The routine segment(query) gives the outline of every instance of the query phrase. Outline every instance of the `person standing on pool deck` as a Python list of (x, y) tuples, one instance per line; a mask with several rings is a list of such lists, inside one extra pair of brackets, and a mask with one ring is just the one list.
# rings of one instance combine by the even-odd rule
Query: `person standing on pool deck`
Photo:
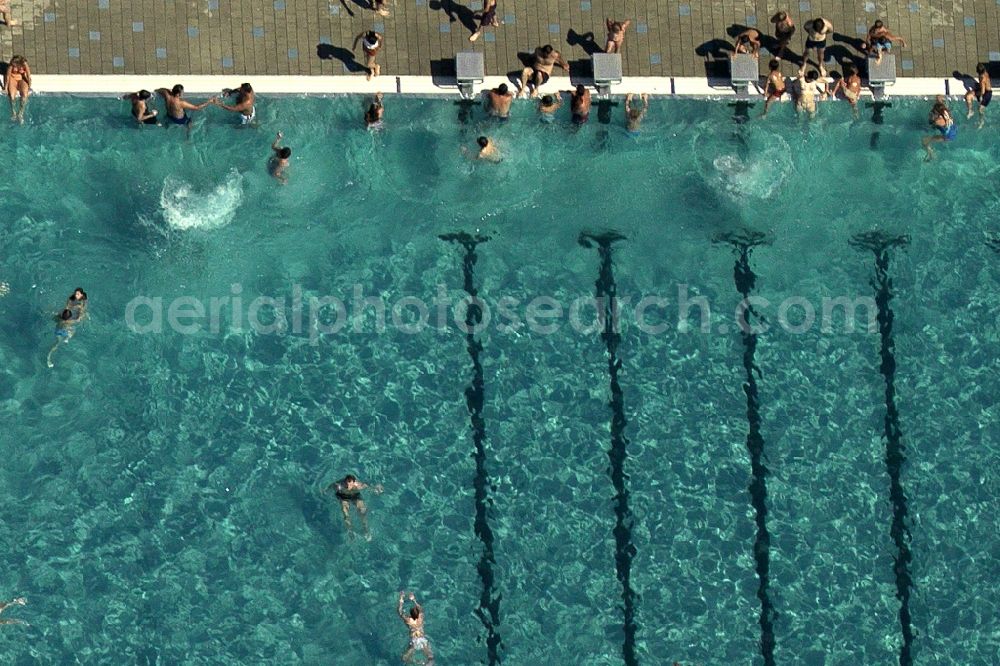
[(411, 664), (414, 653), (418, 650), (422, 650), (428, 665), (433, 663), (434, 656), (424, 629), (425, 616), (422, 608), (411, 592), (408, 596), (413, 605), (408, 612), (404, 612), (404, 601), (405, 591), (400, 591), (397, 606), (397, 613), (409, 630), (409, 642), (401, 658), (404, 663)]
[(380, 75), (380, 65), (376, 63), (377, 54), (384, 44), (384, 38), (382, 34), (370, 30), (357, 35), (351, 50), (356, 50), (358, 42), (361, 39), (363, 51), (366, 57), (367, 81)]
[(641, 94), (642, 106), (640, 107), (633, 106), (632, 102), (634, 97), (632, 93), (626, 95), (625, 103), (626, 123), (626, 129), (630, 135), (636, 136), (640, 133), (641, 123), (648, 109), (648, 94)]
[(944, 96), (938, 95), (930, 112), (928, 120), (932, 127), (936, 130), (937, 134), (923, 138), (922, 143), (926, 151), (925, 161), (931, 161), (934, 157), (934, 152), (931, 144), (939, 142), (951, 142), (957, 137), (957, 127), (946, 103)]
[(373, 101), (369, 106), (365, 113), (364, 118), (367, 130), (381, 130), (383, 127), (383, 117), (384, 113), (383, 96), (382, 92), (377, 92)]
[(233, 105), (227, 105), (215, 99), (214, 104), (219, 107), (227, 111), (239, 113), (241, 120), (241, 126), (247, 126), (256, 127), (255, 93), (250, 83), (244, 83), (235, 89), (224, 89), (221, 96), (228, 97), (236, 94), (236, 103)]
[(140, 90), (140, 91), (123, 95), (121, 99), (131, 101), (131, 112), (133, 116), (140, 125), (159, 125), (157, 117), (158, 111), (155, 109), (148, 109), (147, 102), (153, 95), (147, 90)]
[(807, 36), (803, 56), (803, 65), (807, 63), (809, 50), (815, 50), (816, 54), (816, 61), (819, 68), (820, 76), (825, 77), (827, 73), (824, 64), (824, 53), (827, 46), (827, 38), (832, 34), (834, 29), (832, 23), (828, 20), (824, 18), (817, 18), (806, 25), (806, 30)]
[[(16, 55), (11, 58), (6, 71), (6, 91), (9, 99), (11, 110), (11, 119), (23, 124), (24, 120), (24, 115), (31, 89), (32, 78), (29, 64), (23, 56)], [(19, 95), (21, 101), (19, 110), (15, 111), (15, 99)]]
[(480, 24), (476, 31), (469, 37), (469, 42), (475, 42), (484, 32), (487, 27), (498, 27), (500, 24), (497, 14), (497, 0), (486, 0), (483, 8), (479, 15)]
[(518, 97), (529, 94), (529, 83), (531, 87), (531, 97), (538, 97), (540, 86), (545, 84), (550, 78), (555, 65), (559, 65), (565, 71), (569, 72), (569, 65), (560, 52), (556, 51), (550, 44), (535, 49), (532, 66), (523, 69), (520, 82), (521, 86)]
[(761, 118), (766, 116), (772, 103), (776, 100), (780, 99), (787, 89), (786, 83), (784, 75), (780, 71), (780, 61), (776, 59), (772, 59), (769, 63), (769, 68), (770, 72), (765, 83), (764, 91), (765, 99), (765, 103)]
[(982, 128), (985, 121), (985, 113), (986, 107), (990, 104), (992, 97), (992, 89), (991, 80), (987, 68), (984, 63), (978, 63), (976, 67), (976, 71), (978, 75), (978, 79), (976, 87), (967, 91), (965, 95), (965, 99), (968, 111), (967, 118), (970, 119), (974, 116), (973, 109), (973, 99), (979, 100), (979, 122), (978, 127)]
[(577, 125), (584, 125), (588, 120), (591, 107), (591, 93), (585, 85), (579, 84), (571, 95), (571, 104), (572, 122)]
[(172, 124), (186, 126), (188, 135), (190, 135), (192, 119), (186, 111), (191, 110), (199, 111), (214, 103), (216, 98), (211, 98), (200, 104), (194, 104), (183, 98), (184, 86), (177, 83), (172, 89), (160, 88), (155, 91), (165, 100), (168, 118)]
[(504, 121), (509, 120), (511, 103), (514, 98), (505, 82), (496, 88), (486, 91), (486, 96), (489, 114)]
[(279, 143), (283, 137), (283, 133), (279, 131), (271, 146), (273, 153), (268, 164), (268, 170), (271, 175), (279, 181), (282, 185), (287, 184), (287, 177), (284, 172), (289, 165), (289, 159), (292, 153), (291, 148), (284, 146), (279, 146)]
[(780, 61), (784, 55), (790, 41), (795, 32), (796, 28), (791, 18), (783, 11), (779, 11), (771, 18), (771, 22), (775, 25), (774, 30), (774, 36), (778, 43), (778, 49), (775, 58)]
[(607, 36), (605, 53), (620, 53), (622, 48), (626, 30), (631, 25), (631, 20), (627, 20), (623, 22), (615, 21), (606, 17), (606, 22)]
[[(348, 534), (352, 539), (354, 534), (350, 514), (350, 506), (354, 505), (358, 512), (365, 534), (366, 540), (371, 540), (367, 522), (367, 508), (361, 496), (361, 491), (368, 488), (368, 485), (358, 480), (355, 476), (348, 474), (341, 480), (327, 486), (326, 491), (333, 489), (341, 507), (344, 520)], [(380, 483), (371, 488), (377, 494), (381, 494), (383, 489)]]
[[(26, 605), (27, 601), (25, 597), (18, 597), (6, 602), (0, 602), (0, 615), (9, 607), (15, 605), (23, 606)], [(28, 625), (24, 621), (17, 619), (6, 619), (0, 618), (0, 625), (13, 625), (13, 624)]]
[(4, 23), (7, 27), (12, 27), (18, 25), (18, 22), (11, 17), (11, 13), (9, 0), (0, 0), (0, 18), (2, 18)]

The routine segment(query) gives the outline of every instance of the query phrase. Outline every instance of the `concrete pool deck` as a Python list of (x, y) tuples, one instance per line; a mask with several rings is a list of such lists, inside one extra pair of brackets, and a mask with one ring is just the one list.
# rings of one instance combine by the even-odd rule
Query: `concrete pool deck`
[(576, 71), (588, 67), (589, 54), (604, 45), (604, 17), (632, 20), (622, 53), (625, 77), (704, 79), (706, 73), (720, 73), (734, 25), (754, 26), (770, 34), (769, 16), (779, 9), (786, 10), (799, 27), (791, 45), (794, 54), (801, 54), (805, 21), (822, 15), (833, 22), (836, 33), (827, 54), (838, 60), (859, 59), (858, 41), (877, 17), (908, 42), (906, 48), (896, 49), (898, 76), (945, 79), (956, 70), (969, 74), (980, 61), (1000, 64), (1000, 4), (995, 0), (974, 0), (960, 4), (949, 0), (799, 0), (782, 4), (757, 0), (500, 0), (498, 15), (504, 23), (473, 43), (468, 41), (481, 0), (390, 0), (391, 15), (383, 18), (367, 8), (367, 0), (183, 0), (10, 0), (17, 27), (0, 26), (0, 59), (6, 61), (14, 54), (24, 55), (32, 65), (39, 90), (52, 89), (43, 79), (52, 75), (159, 75), (188, 82), (201, 75), (227, 76), (231, 82), (268, 76), (318, 77), (356, 80), (356, 90), (369, 90), (351, 48), (355, 35), (371, 28), (385, 33), (386, 43), (380, 58), (385, 78), (436, 74), (460, 50), (484, 52), (487, 76), (502, 76), (521, 67), (518, 55), (550, 42), (563, 53)]

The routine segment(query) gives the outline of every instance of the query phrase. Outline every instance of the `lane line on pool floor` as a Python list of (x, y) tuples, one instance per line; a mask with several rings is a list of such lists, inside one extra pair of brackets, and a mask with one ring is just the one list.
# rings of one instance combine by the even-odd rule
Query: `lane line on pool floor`
[(483, 347), (475, 333), (483, 318), (483, 311), (478, 299), (478, 292), (474, 283), (474, 270), (477, 260), (476, 247), (490, 239), (486, 236), (454, 233), (438, 236), (443, 241), (460, 244), (466, 250), (463, 259), (463, 288), (468, 297), (465, 321), (467, 351), (472, 362), (472, 379), (465, 391), (474, 447), (475, 473), (474, 480), (475, 502), (475, 514), (474, 530), (483, 547), (477, 569), (482, 585), (479, 607), (474, 611), (485, 628), (488, 664), (494, 666), (502, 662), (500, 652), (503, 646), (499, 630), (500, 624), (500, 598), (496, 590), (494, 536), (489, 520), (493, 503), (489, 492), (497, 490), (489, 479), (487, 468), (486, 441), (487, 437), (483, 412), (485, 401), (485, 388), (484, 375), (480, 357)]
[(890, 481), (890, 499), (892, 506), (892, 520), (890, 533), (897, 550), (893, 565), (897, 598), (900, 602), (899, 617), (902, 639), (899, 656), (900, 666), (912, 665), (912, 645), (914, 637), (909, 602), (913, 583), (910, 568), (912, 556), (909, 546), (911, 535), (908, 524), (908, 504), (901, 480), (903, 466), (906, 462), (906, 450), (903, 440), (895, 398), (896, 394), (895, 381), (896, 362), (894, 353), (893, 326), (894, 314), (890, 304), (893, 298), (892, 282), (889, 276), (890, 248), (906, 246), (910, 241), (908, 236), (888, 236), (878, 232), (855, 235), (849, 242), (854, 248), (873, 251), (875, 258), (875, 274), (871, 281), (875, 294), (880, 341), (880, 370), (885, 382), (885, 412), (883, 436), (885, 440), (885, 462)]
[(726, 242), (733, 246), (737, 256), (734, 268), (734, 280), (736, 288), (742, 297), (740, 311), (742, 316), (739, 324), (743, 346), (742, 360), (745, 373), (743, 388), (747, 401), (747, 413), (748, 429), (746, 444), (751, 458), (751, 480), (748, 488), (752, 507), (755, 511), (756, 534), (753, 549), (756, 573), (759, 581), (757, 595), (761, 605), (759, 620), (761, 653), (765, 666), (773, 666), (775, 662), (774, 654), (776, 643), (774, 632), (774, 621), (777, 615), (770, 593), (769, 567), (770, 561), (770, 535), (767, 528), (767, 492), (766, 477), (770, 473), (763, 461), (765, 441), (761, 433), (760, 403), (756, 378), (762, 374), (754, 361), (758, 338), (752, 321), (764, 322), (764, 318), (755, 311), (750, 300), (757, 278), (750, 265), (750, 256), (754, 247), (765, 243), (764, 235), (756, 233), (739, 234), (727, 234), (716, 238), (716, 242)]
[(636, 644), (637, 624), (635, 618), (635, 604), (637, 595), (631, 584), (631, 569), (636, 550), (632, 540), (633, 517), (629, 505), (630, 494), (627, 483), (629, 477), (625, 470), (628, 440), (625, 434), (626, 421), (624, 405), (624, 396), (619, 379), (622, 363), (618, 354), (620, 342), (617, 290), (613, 269), (612, 244), (626, 237), (613, 232), (601, 234), (582, 233), (577, 241), (585, 248), (597, 246), (601, 262), (599, 276), (595, 283), (597, 303), (603, 324), (602, 338), (607, 348), (612, 418), (610, 427), (609, 472), (615, 492), (615, 506), (616, 524), (614, 530), (616, 549), (615, 556), (617, 576), (622, 586), (624, 640), (622, 650), (625, 666), (635, 666), (639, 663), (636, 656)]

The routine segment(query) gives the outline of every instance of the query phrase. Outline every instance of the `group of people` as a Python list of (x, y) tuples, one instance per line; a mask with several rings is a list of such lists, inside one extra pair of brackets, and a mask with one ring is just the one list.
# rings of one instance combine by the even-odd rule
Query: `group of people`
[[(379, 484), (371, 486), (359, 480), (356, 476), (349, 474), (343, 478), (327, 486), (324, 492), (333, 491), (340, 505), (349, 540), (355, 538), (351, 516), (352, 507), (357, 511), (364, 533), (365, 539), (371, 541), (371, 535), (367, 521), (367, 508), (361, 496), (363, 490), (370, 489), (377, 494), (383, 493), (383, 487)], [(403, 663), (410, 663), (413, 657), (418, 650), (424, 654), (426, 664), (433, 663), (434, 655), (424, 629), (425, 615), (422, 607), (411, 592), (408, 597), (412, 604), (408, 612), (404, 610), (404, 599), (407, 595), (406, 591), (399, 591), (397, 613), (409, 630), (409, 641), (402, 655)]]
[[(241, 126), (256, 126), (256, 95), (250, 83), (243, 83), (234, 89), (226, 88), (220, 94), (200, 103), (193, 103), (184, 97), (184, 86), (178, 83), (171, 88), (159, 88), (154, 91), (164, 100), (166, 124), (184, 126), (190, 132), (192, 118), (188, 111), (200, 111), (211, 105), (239, 115)], [(159, 111), (151, 107), (152, 93), (146, 89), (126, 94), (121, 97), (131, 102), (131, 112), (137, 123), (145, 125), (161, 125)], [(235, 98), (232, 104), (225, 104), (220, 98)]]
[(68, 343), (75, 333), (75, 326), (83, 321), (87, 313), (88, 298), (86, 292), (78, 286), (68, 298), (63, 309), (59, 313), (56, 318), (56, 324), (54, 332), (55, 341), (47, 356), (47, 367), (54, 368), (53, 355), (61, 344)]

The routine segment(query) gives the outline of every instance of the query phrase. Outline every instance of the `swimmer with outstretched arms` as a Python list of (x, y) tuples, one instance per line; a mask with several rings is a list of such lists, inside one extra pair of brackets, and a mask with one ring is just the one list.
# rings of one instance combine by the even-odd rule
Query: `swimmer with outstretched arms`
[(192, 119), (187, 112), (188, 110), (199, 111), (216, 102), (216, 98), (212, 98), (200, 104), (195, 104), (183, 98), (184, 88), (182, 84), (176, 84), (172, 89), (160, 88), (155, 91), (165, 100), (168, 120), (173, 124), (187, 127), (187, 135), (190, 136)]
[(648, 94), (643, 93), (640, 98), (642, 102), (642, 107), (633, 104), (634, 95), (630, 93), (626, 95), (625, 103), (626, 123), (626, 128), (629, 134), (635, 136), (639, 135), (641, 128), (641, 123), (648, 109)]
[(412, 663), (413, 656), (417, 650), (421, 650), (426, 658), (426, 664), (433, 664), (434, 656), (424, 630), (424, 624), (425, 618), (422, 606), (417, 601), (412, 593), (407, 596), (413, 605), (408, 612), (404, 612), (404, 601), (405, 591), (399, 591), (397, 610), (398, 615), (406, 625), (409, 631), (409, 642), (402, 656), (402, 661), (407, 664)]
[[(6, 602), (0, 602), (0, 615), (10, 606), (22, 606), (26, 605), (27, 601), (25, 597), (18, 597)], [(27, 623), (18, 619), (10, 619), (0, 618), (0, 625), (13, 625), (18, 624), (27, 626)]]
[(234, 105), (228, 105), (221, 102), (216, 98), (213, 103), (217, 106), (227, 111), (239, 113), (242, 127), (256, 127), (255, 93), (250, 83), (244, 83), (235, 89), (225, 89), (221, 92), (223, 97), (229, 97), (235, 95), (236, 99)]
[[(354, 534), (350, 514), (351, 504), (355, 507), (359, 514), (364, 531), (366, 540), (371, 540), (367, 522), (367, 508), (361, 496), (361, 491), (369, 488), (368, 484), (361, 482), (353, 475), (348, 474), (342, 479), (329, 485), (324, 492), (334, 491), (336, 496), (340, 503), (345, 524), (350, 538), (353, 538)], [(370, 488), (377, 494), (381, 494), (383, 490), (381, 483)]]
[(384, 105), (383, 104), (383, 93), (377, 92), (373, 101), (369, 106), (365, 113), (364, 118), (367, 130), (379, 130), (383, 128)]

